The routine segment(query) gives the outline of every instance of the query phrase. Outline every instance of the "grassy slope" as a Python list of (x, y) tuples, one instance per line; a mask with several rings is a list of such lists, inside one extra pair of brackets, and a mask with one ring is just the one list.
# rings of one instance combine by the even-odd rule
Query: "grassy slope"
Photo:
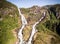
[(12, 31), (13, 30), (17, 29), (19, 25), (18, 22), (19, 17), (18, 19), (19, 15), (18, 12), (17, 7), (9, 2), (5, 1), (0, 1), (0, 19), (3, 19), (1, 20), (0, 21), (0, 44), (14, 44), (15, 41), (16, 43), (16, 39), (17, 39), (14, 35)]

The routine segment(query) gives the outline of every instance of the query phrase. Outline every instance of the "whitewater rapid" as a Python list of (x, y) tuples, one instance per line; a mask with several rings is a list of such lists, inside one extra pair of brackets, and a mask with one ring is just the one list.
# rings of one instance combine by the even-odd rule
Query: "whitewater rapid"
[(19, 44), (24, 44), (24, 41), (22, 32), (25, 26), (26, 24), (27, 26), (27, 21), (21, 12), (19, 8), (18, 7), (19, 14), (21, 18), (22, 22), (22, 24), (21, 28), (20, 28), (18, 33), (18, 37), (20, 41), (19, 40)]

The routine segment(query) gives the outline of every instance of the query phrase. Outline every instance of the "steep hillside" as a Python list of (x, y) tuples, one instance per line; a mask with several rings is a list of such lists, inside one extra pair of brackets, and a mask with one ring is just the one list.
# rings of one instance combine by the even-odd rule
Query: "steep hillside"
[(18, 11), (16, 6), (13, 4), (4, 0), (0, 0), (0, 44), (16, 44), (17, 39), (17, 35), (16, 32), (17, 34), (16, 29), (18, 29), (18, 27), (20, 27), (19, 21), (20, 22)]
[[(60, 4), (55, 4), (57, 5), (49, 5), (41, 7), (37, 6), (35, 6), (28, 8), (20, 8), (21, 10), (21, 12), (25, 17), (28, 23), (24, 28), (23, 33), (23, 37), (25, 41), (28, 41), (29, 37), (30, 37), (33, 24), (39, 20), (43, 15), (43, 11), (44, 13), (45, 11), (46, 15), (42, 21), (36, 26), (37, 31), (38, 30), (36, 34), (34, 35), (33, 39), (32, 44), (60, 44)], [(20, 19), (17, 7), (13, 4), (9, 2), (8, 2), (5, 0), (1, 0), (0, 3), (0, 44), (16, 44), (18, 40), (17, 37), (18, 29), (20, 29), (21, 25), (21, 19)]]
[[(21, 11), (24, 15), (24, 17), (25, 15), (29, 25), (27, 26), (23, 32), (25, 40), (28, 40), (29, 34), (30, 36), (29, 31), (30, 33), (32, 28), (32, 24), (33, 24), (37, 21), (43, 16), (43, 12), (46, 12), (46, 17), (42, 20), (43, 21), (39, 23), (36, 28), (37, 28), (38, 31), (35, 35), (32, 42), (34, 43), (32, 44), (60, 44), (60, 4), (56, 4), (58, 5), (50, 5), (41, 7), (37, 6), (34, 6), (30, 8), (21, 8)], [(28, 28), (27, 29), (27, 27), (28, 27)]]
[(59, 27), (60, 23), (60, 4), (55, 4), (57, 5), (53, 5), (49, 7), (48, 5), (49, 9), (48, 7), (49, 11), (48, 10), (50, 17), (50, 21), (45, 22), (48, 24), (46, 25), (49, 25), (48, 22), (52, 25), (48, 26), (49, 29), (49, 27), (54, 30), (51, 30), (54, 31), (55, 30), (60, 36), (59, 30), (60, 32), (59, 28), (60, 29)]

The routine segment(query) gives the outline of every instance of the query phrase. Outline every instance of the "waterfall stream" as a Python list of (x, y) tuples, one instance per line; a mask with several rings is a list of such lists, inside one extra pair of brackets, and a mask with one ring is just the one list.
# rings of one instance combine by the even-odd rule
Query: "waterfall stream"
[(40, 20), (41, 22), (44, 17), (45, 17), (46, 13), (44, 12), (42, 17), (41, 17), (39, 21), (38, 21), (32, 26), (32, 30), (29, 40), (27, 44), (32, 44), (32, 40), (34, 35), (37, 31), (36, 29), (36, 25), (39, 24)]
[(36, 29), (36, 25), (41, 21), (42, 21), (42, 20), (45, 16), (46, 13), (44, 12), (42, 17), (41, 17), (39, 21), (38, 21), (34, 24), (33, 24), (31, 33), (30, 38), (29, 38), (27, 43), (24, 42), (23, 36), (22, 32), (25, 26), (26, 24), (27, 26), (27, 21), (21, 12), (19, 8), (18, 7), (19, 14), (21, 18), (22, 24), (21, 28), (20, 28), (18, 33), (18, 37), (20, 41), (19, 40), (19, 44), (32, 44), (32, 40), (34, 35), (37, 31)]
[(22, 22), (22, 26), (19, 30), (18, 35), (19, 40), (20, 40), (19, 44), (24, 44), (24, 41), (22, 32), (25, 26), (26, 24), (27, 26), (27, 22), (25, 18), (21, 12), (19, 8), (18, 7), (19, 14), (21, 17)]

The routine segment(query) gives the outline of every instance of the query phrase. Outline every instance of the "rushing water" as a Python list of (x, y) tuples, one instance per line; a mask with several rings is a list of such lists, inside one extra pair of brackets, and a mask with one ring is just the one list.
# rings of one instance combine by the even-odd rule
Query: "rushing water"
[[(22, 24), (21, 28), (20, 28), (18, 33), (18, 37), (20, 41), (19, 40), (19, 44), (24, 44), (24, 41), (22, 32), (25, 26), (26, 24), (27, 26), (27, 22), (25, 18), (21, 12), (19, 8), (18, 9), (20, 17), (21, 15)], [(43, 16), (40, 18), (40, 20), (35, 23), (32, 27), (32, 31), (29, 39), (27, 43), (26, 44), (30, 44), (32, 44), (32, 40), (34, 35), (37, 31), (36, 29), (36, 25), (41, 21), (42, 21), (42, 20), (45, 16), (46, 13), (44, 12)]]
[(38, 21), (33, 25), (31, 34), (29, 40), (27, 44), (32, 44), (32, 40), (34, 35), (37, 31), (36, 29), (36, 25), (41, 21), (42, 21), (42, 20), (45, 16), (46, 13), (44, 12), (42, 17), (41, 17), (39, 21)]
[(19, 30), (18, 35), (19, 41), (20, 39), (19, 44), (24, 44), (24, 42), (22, 32), (24, 28), (27, 23), (26, 19), (25, 18), (21, 12), (19, 8), (18, 7), (19, 14), (21, 17), (22, 22), (22, 26)]

